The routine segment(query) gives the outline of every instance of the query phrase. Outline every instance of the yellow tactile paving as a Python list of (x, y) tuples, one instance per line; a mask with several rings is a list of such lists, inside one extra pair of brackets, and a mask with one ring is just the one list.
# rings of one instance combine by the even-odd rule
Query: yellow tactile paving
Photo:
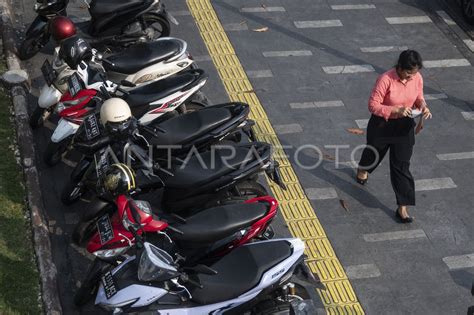
[(280, 210), (293, 236), (299, 237), (305, 241), (307, 247), (306, 252), (310, 269), (319, 276), (324, 286), (322, 289), (317, 289), (328, 314), (365, 314), (347, 277), (342, 266), (337, 257), (294, 171), (268, 118), (262, 105), (257, 97), (249, 80), (209, 0), (187, 0), (188, 5), (222, 81), (231, 101), (240, 101), (250, 104), (251, 108), (250, 117), (257, 122), (254, 131), (258, 140), (270, 143), (274, 146), (274, 157), (280, 164), (282, 177), (288, 189), (284, 191), (270, 181), (270, 186), (275, 196), (280, 201)]

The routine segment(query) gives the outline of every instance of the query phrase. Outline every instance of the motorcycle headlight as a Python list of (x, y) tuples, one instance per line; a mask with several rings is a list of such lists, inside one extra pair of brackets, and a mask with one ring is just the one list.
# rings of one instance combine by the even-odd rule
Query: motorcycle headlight
[(146, 213), (150, 215), (152, 215), (152, 209), (150, 204), (148, 201), (140, 200), (135, 200), (131, 201), (135, 207)]
[(105, 259), (118, 256), (124, 254), (129, 248), (127, 245), (126, 247), (122, 247), (113, 249), (99, 250), (92, 253), (99, 258)]

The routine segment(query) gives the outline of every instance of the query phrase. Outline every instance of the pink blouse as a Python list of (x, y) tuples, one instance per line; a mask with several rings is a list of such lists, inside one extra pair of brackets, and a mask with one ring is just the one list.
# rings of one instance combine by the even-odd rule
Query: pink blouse
[(391, 107), (394, 106), (415, 107), (420, 109), (424, 106), (423, 85), (423, 78), (419, 72), (404, 83), (402, 83), (397, 73), (395, 67), (379, 76), (370, 96), (368, 105), (369, 111), (373, 114), (384, 118), (385, 120), (401, 118), (402, 116), (395, 114), (391, 114)]

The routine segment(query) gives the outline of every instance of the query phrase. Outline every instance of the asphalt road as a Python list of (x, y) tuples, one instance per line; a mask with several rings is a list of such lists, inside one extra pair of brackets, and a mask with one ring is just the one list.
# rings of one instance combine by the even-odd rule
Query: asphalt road
[[(283, 144), (290, 146), (286, 150), (325, 230), (353, 285), (358, 298), (367, 314), (464, 314), (468, 306), (474, 303), (470, 290), (474, 272), (473, 207), (474, 115), (474, 56), (471, 41), (472, 29), (459, 20), (458, 9), (449, 7), (444, 1), (389, 0), (355, 1), (269, 1), (217, 0), (212, 3), (252, 84)], [(395, 199), (390, 184), (387, 161), (383, 162), (365, 187), (358, 186), (353, 180), (354, 170), (348, 163), (337, 168), (331, 157), (338, 157), (340, 162), (350, 162), (353, 149), (364, 143), (365, 137), (348, 132), (347, 128), (363, 128), (368, 117), (367, 100), (377, 75), (392, 67), (404, 46), (418, 50), (425, 60), (424, 79), (428, 103), (434, 115), (417, 138), (411, 169), (417, 184), (417, 206), (410, 211), (416, 221), (410, 225), (400, 225), (394, 220)], [(84, 204), (66, 207), (59, 202), (59, 195), (71, 168), (62, 164), (50, 169), (40, 164), (40, 178), (51, 231), (54, 256), (60, 276), (60, 293), (66, 314), (77, 312), (72, 308), (72, 291), (88, 261), (81, 250), (70, 246), (70, 234)], [(166, 2), (168, 8), (181, 23), (172, 29), (172, 35), (186, 40), (199, 65), (209, 73), (210, 79), (204, 91), (214, 104), (228, 100), (221, 82), (184, 1)], [(34, 95), (42, 83), (39, 68), (47, 54), (41, 54), (25, 64), (34, 79)], [(31, 0), (15, 2), (19, 21), (27, 23), (34, 18)], [(295, 152), (303, 145), (318, 146), (326, 157), (318, 168), (304, 169), (320, 158), (313, 149), (304, 149), (295, 158)], [(35, 133), (39, 156), (51, 131), (45, 128)], [(84, 15), (86, 10), (78, 8), (79, 1), (71, 1), (73, 15)], [(336, 7), (346, 5), (366, 4), (361, 7)], [(340, 154), (336, 155), (335, 146), (340, 146)], [(268, 27), (267, 32), (252, 31)], [(344, 200), (347, 210), (342, 207), (340, 200)], [(36, 102), (32, 95), (31, 106)]]

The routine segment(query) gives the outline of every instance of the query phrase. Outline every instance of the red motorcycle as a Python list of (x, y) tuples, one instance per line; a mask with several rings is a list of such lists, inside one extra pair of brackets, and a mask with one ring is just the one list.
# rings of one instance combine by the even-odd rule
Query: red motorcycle
[(77, 245), (86, 246), (88, 251), (97, 257), (89, 268), (80, 288), (76, 293), (74, 299), (76, 305), (80, 306), (84, 304), (94, 295), (101, 276), (105, 270), (117, 265), (117, 260), (121, 260), (123, 256), (135, 243), (137, 238), (145, 238), (174, 256), (182, 265), (197, 268), (203, 264), (214, 261), (233, 249), (250, 242), (255, 239), (269, 239), (273, 237), (273, 232), (270, 224), (277, 212), (278, 203), (273, 197), (267, 196), (254, 198), (241, 203), (231, 204), (207, 209), (190, 216), (185, 219), (173, 214), (169, 217), (175, 221), (162, 221), (152, 212), (150, 204), (146, 201), (134, 200), (125, 195), (119, 195), (115, 201), (115, 205), (109, 204), (96, 213), (93, 219), (90, 215), (87, 221), (78, 224), (73, 234), (73, 240)]

